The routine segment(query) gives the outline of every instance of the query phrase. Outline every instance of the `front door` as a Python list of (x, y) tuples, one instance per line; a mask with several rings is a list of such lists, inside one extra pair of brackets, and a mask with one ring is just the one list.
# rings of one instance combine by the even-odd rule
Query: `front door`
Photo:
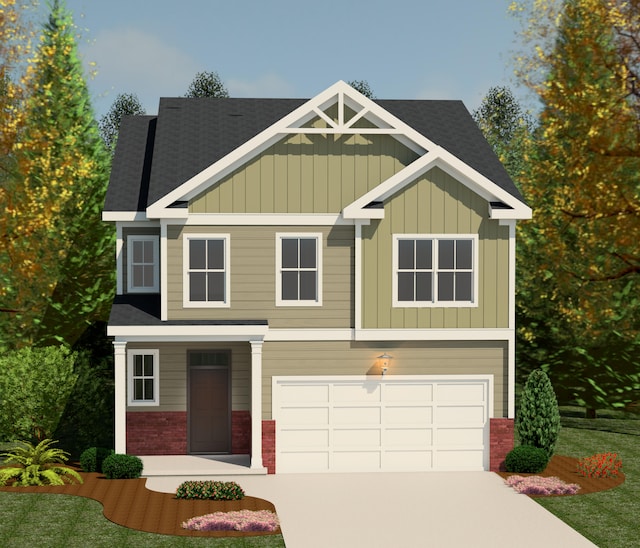
[(230, 375), (229, 371), (230, 353), (225, 351), (193, 351), (188, 353), (188, 429), (189, 453), (209, 454), (214, 453), (230, 453), (230, 414)]

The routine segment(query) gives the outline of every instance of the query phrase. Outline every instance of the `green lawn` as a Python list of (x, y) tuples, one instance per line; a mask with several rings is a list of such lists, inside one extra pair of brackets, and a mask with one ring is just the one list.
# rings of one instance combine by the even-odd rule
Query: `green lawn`
[(616, 452), (621, 456), (626, 480), (619, 488), (585, 496), (534, 499), (540, 504), (601, 548), (638, 547), (638, 516), (640, 516), (640, 420), (614, 413), (603, 413), (601, 418), (594, 420), (583, 419), (575, 416), (563, 416), (562, 420), (563, 424), (556, 449), (557, 454), (579, 457), (583, 457), (602, 452)]

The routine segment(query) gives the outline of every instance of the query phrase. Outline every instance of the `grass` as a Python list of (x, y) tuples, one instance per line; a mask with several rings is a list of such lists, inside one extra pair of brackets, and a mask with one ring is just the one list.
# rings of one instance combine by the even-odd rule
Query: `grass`
[(599, 412), (599, 419), (591, 420), (578, 417), (563, 408), (562, 427), (555, 453), (580, 458), (603, 452), (617, 452), (621, 457), (626, 480), (621, 486), (609, 491), (582, 496), (555, 498), (539, 498), (534, 500), (601, 548), (621, 548), (638, 546), (638, 517), (640, 511), (640, 422), (637, 415), (633, 416), (614, 412)]

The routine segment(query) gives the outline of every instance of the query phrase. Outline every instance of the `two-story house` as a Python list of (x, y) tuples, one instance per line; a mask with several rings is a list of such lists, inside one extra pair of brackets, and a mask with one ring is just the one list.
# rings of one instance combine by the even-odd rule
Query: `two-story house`
[(515, 222), (532, 214), (461, 101), (370, 100), (341, 81), (311, 99), (161, 99), (158, 115), (127, 117), (122, 121), (103, 218), (117, 228), (117, 292), (108, 326), (115, 348), (115, 451), (141, 455), (250, 453), (251, 467), (275, 472), (467, 470), (495, 469), (513, 443), (514, 371)]

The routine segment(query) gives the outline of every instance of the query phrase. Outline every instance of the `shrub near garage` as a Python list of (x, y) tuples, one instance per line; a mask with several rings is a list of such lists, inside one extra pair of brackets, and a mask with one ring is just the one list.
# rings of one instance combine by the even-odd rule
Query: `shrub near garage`
[(117, 454), (113, 453), (105, 458), (102, 465), (102, 471), (108, 479), (131, 479), (138, 478), (141, 476), (143, 468), (143, 464), (140, 458), (136, 456), (124, 454)]
[(549, 459), (548, 453), (541, 448), (522, 445), (515, 448), (506, 455), (505, 462), (506, 472), (527, 473), (538, 473), (543, 471), (547, 466)]

